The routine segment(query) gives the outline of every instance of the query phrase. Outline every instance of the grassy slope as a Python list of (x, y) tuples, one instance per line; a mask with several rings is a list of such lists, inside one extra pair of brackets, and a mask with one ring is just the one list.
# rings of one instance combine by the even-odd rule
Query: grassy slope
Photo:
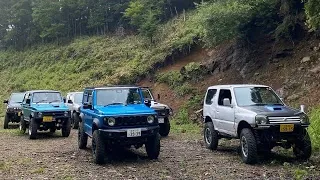
[(163, 62), (165, 58), (171, 55), (174, 50), (181, 49), (192, 44), (194, 35), (189, 32), (184, 31), (185, 22), (181, 18), (176, 18), (159, 28), (156, 41), (151, 47), (147, 40), (139, 36), (113, 37), (115, 36), (97, 37), (89, 37), (78, 39), (67, 45), (60, 46), (54, 45), (40, 45), (22, 52), (12, 51), (0, 51), (0, 99), (7, 98), (12, 91), (35, 89), (55, 89), (63, 92), (79, 90), (86, 86), (94, 86), (112, 83), (132, 83), (140, 76), (147, 75), (153, 68), (156, 63)]

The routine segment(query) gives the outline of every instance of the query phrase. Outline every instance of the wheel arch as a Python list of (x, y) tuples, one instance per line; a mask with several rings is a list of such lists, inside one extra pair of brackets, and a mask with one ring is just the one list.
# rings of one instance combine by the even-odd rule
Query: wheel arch
[(241, 131), (241, 130), (245, 128), (247, 128), (252, 129), (252, 128), (249, 123), (244, 120), (241, 120), (238, 125), (237, 130), (237, 136), (239, 139)]

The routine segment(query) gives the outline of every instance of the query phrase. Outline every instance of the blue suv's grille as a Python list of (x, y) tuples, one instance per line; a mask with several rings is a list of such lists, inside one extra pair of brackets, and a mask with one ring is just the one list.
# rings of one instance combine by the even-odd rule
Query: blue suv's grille
[(64, 116), (64, 112), (59, 111), (61, 112), (43, 112), (42, 114), (45, 116)]
[(116, 126), (129, 126), (144, 125), (148, 124), (147, 121), (147, 116), (134, 116), (132, 117), (120, 117), (116, 118)]

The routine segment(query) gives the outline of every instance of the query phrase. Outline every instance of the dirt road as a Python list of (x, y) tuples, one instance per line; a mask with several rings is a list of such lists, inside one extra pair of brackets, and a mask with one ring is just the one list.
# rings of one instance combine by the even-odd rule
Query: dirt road
[(204, 148), (200, 135), (193, 137), (187, 137), (183, 134), (172, 134), (167, 138), (161, 139), (161, 153), (159, 159), (154, 161), (148, 160), (145, 153), (144, 148), (137, 150), (133, 149), (127, 150), (122, 150), (112, 155), (112, 159), (111, 163), (101, 166), (92, 163), (90, 146), (91, 148), (91, 142), (86, 150), (79, 150), (77, 147), (77, 131), (73, 130), (69, 138), (62, 138), (59, 132), (53, 135), (46, 133), (41, 133), (38, 140), (29, 140), (27, 134), (19, 136), (18, 129), (12, 129), (6, 130), (0, 129), (0, 179), (293, 179), (294, 176), (303, 175), (312, 179), (320, 179), (320, 163), (319, 157), (313, 156), (309, 163), (298, 162), (289, 156), (274, 154), (270, 160), (261, 160), (259, 164), (252, 166), (243, 164), (237, 152), (238, 141), (228, 141), (220, 142), (219, 150), (213, 152)]

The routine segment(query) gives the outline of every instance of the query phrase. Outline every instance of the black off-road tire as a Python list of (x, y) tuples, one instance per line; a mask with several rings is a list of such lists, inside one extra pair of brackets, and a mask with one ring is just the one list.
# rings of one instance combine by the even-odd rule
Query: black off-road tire
[(19, 124), (19, 130), (21, 134), (25, 134), (27, 126), (26, 123), (26, 121), (25, 121), (23, 116), (21, 116)]
[(78, 145), (79, 149), (85, 149), (87, 145), (88, 137), (89, 136), (85, 133), (84, 128), (83, 122), (81, 122), (79, 127), (78, 134)]
[(258, 156), (257, 149), (257, 145), (255, 137), (251, 129), (245, 128), (243, 129), (242, 130), (240, 136), (240, 147), (241, 151), (240, 151), (243, 162), (247, 164), (253, 164), (257, 162)]
[(147, 154), (150, 159), (157, 159), (160, 153), (160, 134), (157, 133), (155, 136), (149, 137), (147, 143), (145, 145), (146, 150)]
[(301, 137), (298, 137), (294, 145), (293, 146), (293, 151), (296, 157), (301, 160), (308, 160), (310, 157), (312, 153), (312, 149), (311, 142), (308, 132), (304, 129), (300, 136)]
[(169, 136), (168, 135), (170, 131), (170, 123), (169, 119), (166, 118), (164, 123), (163, 124), (159, 124), (160, 127), (159, 134), (163, 137)]
[(99, 133), (97, 130), (93, 132), (92, 141), (92, 147), (93, 159), (94, 163), (99, 164), (104, 164), (106, 162), (105, 159), (106, 145), (105, 143), (99, 134)]
[(61, 129), (62, 135), (64, 137), (68, 137), (70, 135), (71, 129), (71, 120), (69, 119), (65, 122), (64, 123)]
[(9, 119), (8, 115), (6, 113), (4, 121), (4, 129), (8, 129)]
[(79, 127), (79, 117), (78, 113), (74, 112), (72, 115), (73, 122), (72, 125), (73, 130), (74, 129), (78, 129)]
[(212, 122), (207, 122), (206, 124), (205, 122), (204, 133), (203, 131), (204, 135), (204, 141), (207, 149), (214, 150), (216, 150), (218, 146), (218, 143), (219, 139), (217, 131), (215, 130)]
[(31, 118), (29, 122), (29, 127), (28, 131), (29, 135), (29, 139), (36, 139), (37, 137), (37, 133), (38, 125), (34, 118)]

